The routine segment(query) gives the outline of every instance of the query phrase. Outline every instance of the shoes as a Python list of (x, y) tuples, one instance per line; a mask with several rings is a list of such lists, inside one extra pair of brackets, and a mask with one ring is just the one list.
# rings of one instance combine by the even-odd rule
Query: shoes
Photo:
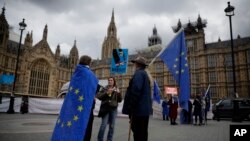
[(198, 124), (196, 123), (192, 124), (195, 126)]

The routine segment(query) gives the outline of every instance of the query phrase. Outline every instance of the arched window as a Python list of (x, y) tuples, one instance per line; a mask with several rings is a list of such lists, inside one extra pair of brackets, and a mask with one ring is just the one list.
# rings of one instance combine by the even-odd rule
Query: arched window
[(48, 96), (49, 83), (50, 73), (50, 69), (49, 65), (45, 60), (41, 59), (39, 60), (37, 60), (31, 68), (30, 82), (29, 87), (29, 94), (34, 95)]

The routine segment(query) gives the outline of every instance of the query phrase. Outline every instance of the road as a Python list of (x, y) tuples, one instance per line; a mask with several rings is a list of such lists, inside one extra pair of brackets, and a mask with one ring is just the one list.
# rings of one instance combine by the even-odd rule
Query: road
[[(213, 120), (209, 120), (207, 125), (200, 126), (188, 125), (181, 125), (179, 124), (175, 126), (169, 124), (169, 121), (164, 121), (157, 119), (150, 118), (149, 125), (149, 141), (194, 141), (229, 141), (229, 128), (230, 124), (236, 124), (249, 125), (250, 123), (249, 121), (244, 121), (240, 123), (231, 122), (230, 120), (222, 120), (219, 122)], [(12, 114), (0, 113), (0, 141), (49, 141), (51, 137), (56, 119), (58, 115), (27, 114), (18, 114), (20, 113)], [(128, 140), (128, 128), (129, 126), (127, 118), (117, 118), (114, 136), (114, 141), (124, 141)], [(97, 117), (95, 117), (93, 125), (92, 141), (96, 141), (101, 119)], [(107, 127), (106, 132), (107, 134), (108, 129)], [(133, 140), (131, 135), (131, 141)]]

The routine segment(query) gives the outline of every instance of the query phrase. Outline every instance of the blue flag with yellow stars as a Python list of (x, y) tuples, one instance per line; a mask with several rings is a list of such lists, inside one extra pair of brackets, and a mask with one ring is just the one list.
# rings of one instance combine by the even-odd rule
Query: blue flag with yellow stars
[(59, 115), (53, 132), (51, 140), (54, 141), (83, 141), (88, 123), (89, 118), (96, 90), (98, 84), (98, 80), (92, 71), (87, 67), (83, 65), (77, 65), (76, 69), (71, 79), (68, 92), (65, 98)]
[(160, 89), (156, 81), (154, 81), (153, 92), (153, 98), (159, 105), (160, 103)]
[(190, 97), (190, 84), (189, 69), (187, 59), (187, 51), (185, 41), (185, 37), (183, 29), (181, 29), (177, 34), (176, 36), (165, 49), (160, 55), (160, 57), (166, 65), (167, 65), (168, 69), (178, 83), (180, 89), (179, 94), (179, 103), (181, 107), (182, 108), (187, 110), (188, 112), (188, 101)]

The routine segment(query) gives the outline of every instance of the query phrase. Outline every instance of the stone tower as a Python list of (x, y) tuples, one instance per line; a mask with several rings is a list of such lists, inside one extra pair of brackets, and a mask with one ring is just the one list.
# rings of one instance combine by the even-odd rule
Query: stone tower
[(70, 59), (69, 65), (70, 69), (74, 69), (78, 63), (79, 53), (78, 55), (78, 50), (76, 46), (76, 41), (75, 39), (74, 44), (71, 50), (70, 51), (70, 55), (69, 59)]
[(111, 58), (112, 56), (112, 50), (116, 48), (120, 48), (120, 44), (117, 38), (117, 30), (114, 19), (114, 11), (113, 9), (112, 14), (111, 20), (109, 26), (107, 30), (107, 35), (104, 40), (102, 46), (102, 59), (104, 59)]
[(154, 46), (152, 45), (162, 44), (162, 42), (161, 38), (158, 34), (157, 31), (156, 26), (154, 26), (153, 31), (153, 35), (152, 36), (148, 38), (148, 46)]
[(5, 17), (5, 7), (3, 7), (2, 10), (2, 12), (0, 16), (0, 47), (4, 47), (3, 48), (7, 47), (7, 43), (9, 38), (9, 25)]

